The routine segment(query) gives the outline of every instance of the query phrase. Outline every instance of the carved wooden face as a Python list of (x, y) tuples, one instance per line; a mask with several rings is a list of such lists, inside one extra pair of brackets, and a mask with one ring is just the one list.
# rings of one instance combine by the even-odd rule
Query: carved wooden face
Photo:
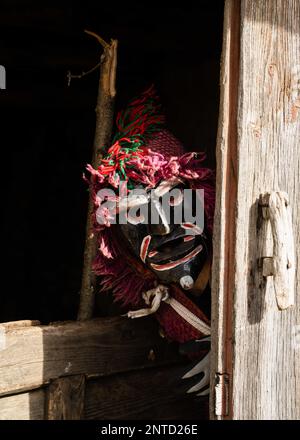
[[(193, 197), (187, 197), (184, 190), (188, 188), (182, 181), (174, 178), (159, 184), (152, 194), (143, 199), (139, 205), (138, 199), (131, 199), (131, 206), (135, 205), (136, 213), (134, 220), (128, 210), (128, 223), (119, 225), (121, 233), (121, 238), (127, 241), (135, 255), (142, 260), (147, 267), (152, 270), (163, 283), (179, 283), (184, 290), (191, 290), (207, 258), (208, 253), (206, 236), (203, 232), (203, 228), (186, 220), (186, 213), (194, 214), (196, 192), (193, 192)], [(183, 219), (178, 223), (178, 214), (181, 210)], [(148, 212), (148, 217), (144, 214)], [(151, 221), (155, 217), (155, 222)]]

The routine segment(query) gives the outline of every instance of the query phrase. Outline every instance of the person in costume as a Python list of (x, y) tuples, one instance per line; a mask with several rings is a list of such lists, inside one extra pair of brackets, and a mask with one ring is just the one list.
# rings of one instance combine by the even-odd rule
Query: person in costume
[[(93, 222), (98, 244), (97, 255), (92, 268), (100, 278), (101, 292), (112, 292), (116, 301), (120, 302), (127, 316), (134, 319), (153, 314), (159, 322), (163, 334), (168, 340), (179, 342), (182, 352), (194, 359), (194, 365), (182, 378), (200, 378), (199, 382), (187, 391), (201, 395), (208, 395), (209, 377), (209, 348), (210, 334), (209, 307), (210, 293), (209, 282), (212, 247), (211, 242), (214, 210), (215, 188), (214, 171), (204, 166), (205, 154), (197, 152), (186, 152), (177, 138), (167, 130), (159, 101), (153, 85), (138, 98), (131, 101), (127, 108), (118, 114), (116, 122), (117, 131), (97, 170), (88, 165), (94, 205)], [(204, 223), (200, 224), (184, 217), (184, 213), (194, 214), (195, 207), (201, 198)], [(193, 190), (193, 197), (187, 201), (185, 189)], [(176, 221), (175, 211), (183, 213), (180, 222)], [(201, 190), (204, 198), (198, 197)]]

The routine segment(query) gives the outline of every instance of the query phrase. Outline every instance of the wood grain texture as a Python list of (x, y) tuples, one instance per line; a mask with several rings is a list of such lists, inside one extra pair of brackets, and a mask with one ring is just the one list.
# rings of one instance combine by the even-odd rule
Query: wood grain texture
[[(226, 0), (224, 12), (223, 41), (221, 64), (220, 91), (220, 107), (216, 153), (217, 168), (216, 173), (216, 195), (213, 242), (212, 286), (212, 309), (211, 330), (212, 334), (211, 359), (211, 372), (210, 415), (211, 419), (223, 417), (216, 417), (216, 406), (218, 406), (217, 414), (227, 415), (228, 401), (226, 403), (225, 388), (219, 386), (219, 378), (226, 374), (230, 375), (232, 367), (231, 337), (232, 329), (232, 295), (234, 283), (234, 269), (235, 216), (237, 185), (237, 108), (239, 52), (239, 33), (240, 27), (239, 0)], [(217, 388), (219, 396), (214, 395)]]
[[(300, 321), (299, 304), (300, 201), (299, 196), (300, 172), (300, 159), (299, 150), (300, 128), (299, 100), (300, 92), (300, 2), (296, 0), (241, 0), (241, 51), (239, 87), (239, 101), (237, 125), (238, 138), (236, 236), (235, 257), (230, 264), (235, 264), (233, 343), (234, 347), (232, 384), (232, 418), (237, 419), (299, 419), (300, 377), (299, 349), (294, 334)], [(258, 264), (259, 259), (263, 257), (262, 227), (258, 205), (259, 195), (269, 191), (286, 191), (289, 197), (293, 220), (294, 236), (298, 257), (296, 288), (296, 306), (279, 312), (276, 303), (272, 277), (264, 278)]]
[(191, 367), (186, 362), (180, 365), (164, 366), (123, 373), (106, 377), (87, 380), (84, 390), (84, 376), (73, 376), (61, 378), (54, 381), (46, 388), (0, 398), (0, 420), (40, 420), (44, 419), (57, 420), (77, 420), (81, 419), (94, 420), (202, 420), (208, 419), (208, 397), (195, 398), (194, 396), (186, 394), (186, 390), (191, 386), (191, 382), (181, 380), (182, 375)]
[(76, 375), (74, 376), (65, 377), (54, 380), (47, 388), (46, 409), (46, 416), (48, 420), (81, 420), (83, 416), (85, 387), (85, 375)]
[(190, 395), (186, 394), (189, 385), (184, 385), (184, 381), (180, 379), (183, 372), (183, 368), (178, 366), (167, 367), (136, 371), (87, 382), (85, 405), (85, 419), (100, 420), (128, 420), (132, 419), (139, 420), (181, 420), (185, 419), (192, 420), (202, 420), (208, 418), (208, 398), (200, 398), (196, 399)]
[(17, 321), (12, 321), (8, 322), (0, 323), (0, 329), (2, 329), (2, 331), (10, 330), (14, 328), (18, 328), (25, 327), (40, 325), (40, 321), (36, 320), (21, 320)]
[[(86, 322), (78, 322), (60, 323), (48, 326), (38, 326), (9, 329), (1, 333), (0, 356), (0, 395), (8, 394), (37, 388), (51, 380), (61, 377), (78, 374), (84, 374), (88, 376), (103, 376), (135, 369), (171, 363), (180, 360), (175, 344), (169, 344), (159, 336), (157, 323), (149, 317), (134, 322), (125, 318), (102, 318)], [(151, 349), (154, 353), (149, 356)]]
[(45, 407), (45, 393), (44, 389), (40, 389), (27, 393), (22, 393), (10, 396), (0, 398), (0, 420), (44, 420), (45, 416), (44, 405)]

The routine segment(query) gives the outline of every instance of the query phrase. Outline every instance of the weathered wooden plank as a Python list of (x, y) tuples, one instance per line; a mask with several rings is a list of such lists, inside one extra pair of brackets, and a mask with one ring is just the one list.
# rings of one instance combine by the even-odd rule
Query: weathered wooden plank
[[(55, 420), (65, 419), (112, 420), (148, 419), (153, 420), (203, 420), (208, 418), (208, 397), (196, 398), (185, 392), (191, 386), (191, 382), (185, 383), (180, 378), (188, 366), (185, 364), (180, 366), (165, 366), (133, 371), (87, 381), (84, 394), (84, 411), (82, 416), (83, 398), (83, 386), (84, 382), (82, 378), (75, 379), (77, 383), (74, 387), (74, 376), (59, 379), (50, 384), (49, 389), (41, 389), (0, 398), (0, 420), (37, 420), (46, 419), (48, 414), (48, 419)], [(53, 402), (49, 405), (49, 396)]]
[[(211, 329), (212, 333), (211, 360), (211, 383), (210, 416), (213, 420), (217, 416), (225, 416), (228, 408), (226, 389), (215, 382), (226, 373), (230, 376), (232, 355), (231, 350), (232, 294), (234, 282), (234, 269), (235, 214), (236, 204), (237, 180), (236, 172), (237, 162), (237, 104), (238, 82), (239, 48), (239, 29), (240, 25), (239, 0), (226, 0), (224, 12), (223, 43), (221, 65), (220, 92), (220, 107), (216, 154), (217, 169), (216, 174), (216, 196), (213, 241), (212, 287), (212, 320)], [(220, 396), (215, 396), (216, 388)]]
[(90, 381), (86, 385), (85, 414), (84, 418), (90, 420), (128, 420), (132, 419), (165, 420), (181, 420), (185, 419), (196, 420), (208, 419), (208, 398), (195, 398), (190, 395), (185, 393), (189, 386), (181, 379), (183, 368), (176, 366), (168, 366), (170, 367), (157, 368), (132, 372)]
[(45, 417), (44, 407), (45, 407), (45, 389), (40, 389), (27, 393), (22, 393), (10, 396), (0, 398), (0, 420), (43, 420)]
[(299, 304), (300, 260), (300, 159), (299, 150), (300, 128), (300, 63), (300, 2), (296, 0), (241, 0), (241, 51), (239, 87), (239, 103), (237, 123), (238, 141), (238, 182), (236, 226), (235, 267), (234, 303), (234, 324), (233, 335), (234, 347), (232, 389), (232, 416), (236, 419), (300, 419), (300, 351), (294, 336), (300, 321), (300, 309), (296, 306), (280, 312), (277, 307), (272, 277), (264, 278), (262, 272), (257, 263), (264, 256), (263, 252), (272, 252), (263, 241), (262, 226), (258, 204), (260, 194), (273, 191), (285, 191), (289, 197), (293, 220), (294, 238), (298, 255), (296, 289), (296, 304)]
[(12, 321), (8, 322), (0, 323), (0, 330), (4, 331), (5, 330), (10, 330), (16, 328), (26, 327), (40, 325), (40, 321), (36, 320), (21, 320), (19, 321)]
[[(39, 326), (10, 329), (2, 332), (0, 348), (0, 395), (37, 388), (53, 379), (60, 377), (77, 374), (96, 375), (108, 375), (113, 373), (168, 363), (179, 359), (175, 345), (168, 343), (159, 336), (157, 323), (152, 318), (134, 321), (123, 318), (102, 318), (86, 322), (78, 322), (60, 323), (48, 326)], [(154, 356), (149, 356), (150, 350), (154, 351)]]
[(83, 416), (85, 385), (85, 375), (76, 375), (74, 376), (65, 377), (54, 380), (47, 388), (46, 409), (46, 415), (48, 420), (81, 420)]

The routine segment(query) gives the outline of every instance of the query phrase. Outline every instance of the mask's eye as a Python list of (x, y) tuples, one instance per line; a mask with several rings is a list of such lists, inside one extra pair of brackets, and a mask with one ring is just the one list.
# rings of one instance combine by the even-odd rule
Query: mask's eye
[(127, 221), (133, 225), (137, 225), (142, 223), (145, 221), (145, 217), (143, 214), (140, 209), (134, 210), (136, 212), (131, 212), (131, 210), (129, 210), (127, 214)]
[(180, 189), (176, 189), (172, 191), (171, 192), (169, 200), (169, 205), (172, 206), (177, 206), (182, 203), (183, 199), (183, 194), (181, 190)]

